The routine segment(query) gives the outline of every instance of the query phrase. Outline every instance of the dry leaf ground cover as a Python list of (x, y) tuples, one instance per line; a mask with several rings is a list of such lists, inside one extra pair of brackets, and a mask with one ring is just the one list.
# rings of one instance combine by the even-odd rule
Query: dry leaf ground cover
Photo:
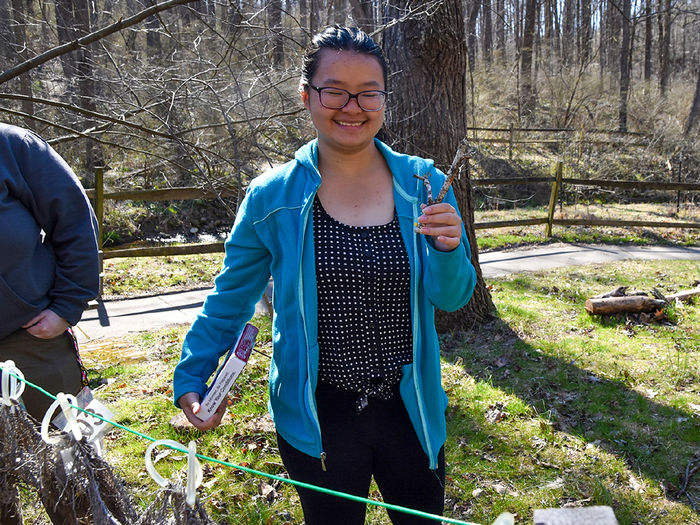
[[(699, 263), (686, 261), (623, 262), (613, 264), (564, 268), (544, 274), (524, 274), (488, 281), (498, 312), (492, 323), (469, 332), (442, 335), (444, 386), (449, 395), (448, 419), (446, 516), (489, 525), (502, 510), (517, 514), (517, 523), (530, 524), (534, 508), (589, 505), (612, 505), (621, 524), (700, 524), (700, 473), (685, 477), (700, 461), (700, 304), (683, 304), (668, 312), (675, 324), (636, 324), (623, 318), (594, 319), (582, 309), (586, 298), (623, 285), (646, 291), (654, 287), (667, 294), (691, 287), (700, 277)], [(110, 357), (108, 340), (92, 351), (89, 344), (83, 349), (97, 396), (112, 408), (119, 423), (154, 437), (197, 442), (199, 453), (260, 471), (285, 476), (276, 448), (274, 429), (266, 415), (268, 357), (257, 352), (234, 387), (227, 424), (213, 432), (177, 431), (168, 422), (178, 412), (171, 403), (171, 377), (186, 326), (112, 342), (116, 348)], [(200, 493), (212, 518), (224, 524), (302, 524), (302, 517), (295, 491), (288, 485), (217, 464), (207, 463)], [(144, 506), (157, 488), (145, 472), (143, 457), (147, 441), (116, 429), (107, 438), (108, 458)], [(164, 453), (155, 464), (164, 476), (184, 473), (184, 456), (176, 452)], [(262, 354), (271, 352), (268, 318), (254, 320), (262, 328), (257, 348)], [(389, 524), (384, 509), (370, 509), (368, 524)], [(380, 497), (373, 487), (371, 498)]]

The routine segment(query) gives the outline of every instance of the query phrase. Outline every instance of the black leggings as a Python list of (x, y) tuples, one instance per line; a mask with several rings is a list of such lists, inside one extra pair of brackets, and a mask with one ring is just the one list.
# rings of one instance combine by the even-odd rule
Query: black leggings
[[(427, 455), (423, 452), (398, 391), (392, 400), (386, 401), (370, 398), (369, 404), (360, 414), (356, 413), (355, 402), (358, 395), (319, 383), (316, 395), (325, 456), (326, 471), (322, 470), (320, 460), (296, 450), (278, 434), (278, 446), (282, 460), (291, 478), (296, 480), (366, 498), (373, 475), (385, 502), (438, 515), (443, 513), (445, 468), (444, 451), (440, 449), (437, 471), (430, 470)], [(297, 487), (303, 510), (306, 525), (362, 525), (365, 519), (366, 504), (308, 489)], [(426, 525), (440, 522), (389, 509), (389, 515), (394, 525)]]

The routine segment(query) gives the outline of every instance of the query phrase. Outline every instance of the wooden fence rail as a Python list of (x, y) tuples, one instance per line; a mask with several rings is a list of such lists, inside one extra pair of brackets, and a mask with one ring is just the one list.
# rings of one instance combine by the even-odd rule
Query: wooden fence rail
[[(619, 145), (624, 144), (617, 140), (591, 139), (589, 135), (603, 135), (629, 137), (635, 137), (634, 141), (623, 143), (629, 146), (646, 146), (649, 135), (644, 133), (615, 130), (560, 128), (527, 128), (515, 127), (512, 123), (506, 128), (470, 127), (466, 130), (473, 133), (469, 141), (496, 144), (508, 144), (509, 160), (513, 158), (514, 144), (557, 144), (573, 142), (577, 143), (581, 152), (583, 144), (598, 145)], [(559, 135), (559, 137), (546, 139), (530, 139), (526, 140), (518, 138), (518, 134), (550, 134)], [(507, 134), (507, 137), (479, 137), (477, 132), (485, 132), (497, 134)]]
[[(554, 219), (554, 210), (557, 199), (565, 184), (597, 187), (647, 190), (690, 191), (700, 191), (700, 183), (677, 183), (632, 181), (592, 180), (562, 177), (563, 164), (558, 161), (554, 177), (519, 177), (499, 179), (472, 179), (471, 184), (475, 187), (537, 183), (552, 183), (552, 191), (547, 216), (516, 220), (481, 222), (474, 223), (474, 228), (478, 230), (518, 226), (545, 225), (545, 236), (550, 238), (553, 225), (569, 226), (575, 225), (634, 227), (681, 228), (700, 229), (700, 223), (688, 222), (632, 221), (609, 219)], [(103, 170), (99, 168), (96, 171), (96, 188), (86, 191), (93, 200), (100, 230), (99, 243), (102, 259), (125, 257), (152, 257), (223, 252), (223, 242), (191, 244), (184, 245), (117, 249), (103, 249), (104, 200), (137, 200), (141, 201), (213, 199), (223, 196), (237, 196), (237, 189), (227, 188), (218, 193), (212, 190), (190, 187), (171, 188), (158, 190), (138, 190), (115, 192), (103, 192)]]
[(477, 187), (533, 183), (552, 183), (552, 189), (547, 216), (520, 220), (481, 222), (474, 223), (474, 229), (485, 229), (546, 224), (545, 236), (550, 238), (553, 225), (567, 226), (572, 225), (635, 227), (681, 228), (700, 229), (700, 223), (690, 222), (631, 221), (612, 219), (592, 219), (588, 218), (574, 219), (554, 219), (555, 206), (559, 195), (563, 190), (564, 184), (592, 186), (593, 187), (626, 189), (680, 191), (700, 191), (700, 183), (676, 183), (637, 181), (593, 180), (563, 177), (563, 162), (557, 162), (554, 177), (531, 177), (495, 179), (472, 179), (471, 184)]
[[(219, 197), (233, 197), (237, 196), (237, 189), (224, 188), (216, 191), (212, 190), (194, 187), (176, 187), (174, 188), (147, 190), (134, 190), (102, 193), (102, 199), (122, 201), (128, 200), (149, 201), (182, 200), (205, 199), (215, 199)], [(87, 189), (86, 192), (89, 198), (96, 198), (97, 189)]]

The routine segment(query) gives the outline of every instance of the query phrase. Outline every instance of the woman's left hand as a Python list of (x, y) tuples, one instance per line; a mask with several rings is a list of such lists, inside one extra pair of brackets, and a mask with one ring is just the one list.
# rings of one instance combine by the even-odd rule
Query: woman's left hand
[(423, 214), (418, 219), (418, 223), (415, 232), (433, 237), (434, 247), (440, 251), (450, 251), (458, 247), (461, 241), (462, 225), (462, 221), (459, 215), (453, 206), (444, 202), (431, 205), (421, 204)]

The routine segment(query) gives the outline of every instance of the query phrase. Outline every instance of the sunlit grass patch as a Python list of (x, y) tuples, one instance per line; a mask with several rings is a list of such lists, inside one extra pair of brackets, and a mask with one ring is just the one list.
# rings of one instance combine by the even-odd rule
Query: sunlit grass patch
[[(499, 318), (470, 332), (452, 334), (443, 356), (443, 385), (448, 395), (446, 459), (447, 463), (446, 516), (489, 525), (501, 511), (514, 512), (524, 524), (531, 520), (533, 509), (569, 505), (611, 505), (621, 525), (678, 523), (700, 525), (700, 518), (678, 491), (683, 471), (700, 443), (700, 329), (698, 301), (678, 306), (677, 324), (637, 324), (621, 317), (601, 320), (584, 312), (585, 298), (625, 285), (643, 291), (654, 287), (666, 294), (690, 287), (699, 270), (696, 261), (627, 261), (619, 263), (576, 267), (510, 276), (488, 281)], [(286, 475), (276, 448), (276, 433), (267, 412), (269, 355), (272, 350), (269, 318), (256, 318), (260, 331), (255, 352), (230, 394), (229, 418), (217, 430), (203, 434), (193, 430), (175, 430), (168, 421), (180, 411), (172, 405), (172, 374), (187, 327), (183, 326), (115, 341), (111, 352), (109, 343), (87, 352), (85, 358), (97, 395), (116, 413), (116, 420), (153, 437), (175, 439), (184, 445), (195, 439), (199, 453), (272, 474)], [(218, 464), (204, 463), (204, 482), (198, 493), (217, 522), (246, 525), (276, 523), (302, 524), (302, 516), (295, 490), (291, 486)], [(106, 441), (109, 459), (145, 508), (157, 488), (145, 472), (143, 457), (148, 441), (121, 430), (112, 430)], [(184, 476), (184, 455), (173, 452), (156, 461), (163, 476)], [(384, 509), (369, 509), (367, 524), (389, 525)], [(693, 480), (687, 490), (700, 498), (700, 484)], [(371, 497), (381, 497), (373, 484)]]
[(155, 257), (133, 257), (108, 259), (104, 261), (104, 296), (129, 296), (180, 289), (188, 289), (212, 285), (215, 277), (221, 269), (224, 254), (219, 253), (207, 254)]

